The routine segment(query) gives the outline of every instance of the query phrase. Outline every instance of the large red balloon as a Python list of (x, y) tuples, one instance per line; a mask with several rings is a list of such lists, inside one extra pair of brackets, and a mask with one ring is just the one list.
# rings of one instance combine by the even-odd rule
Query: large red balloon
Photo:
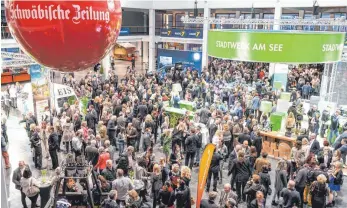
[(119, 0), (101, 0), (71, 1), (67, 0), (51, 1), (5, 0), (5, 8), (7, 21), (13, 36), (21, 46), (24, 51), (39, 63), (45, 66), (61, 71), (73, 71), (82, 70), (92, 66), (99, 62), (115, 43), (120, 31), (121, 26), (122, 12)]

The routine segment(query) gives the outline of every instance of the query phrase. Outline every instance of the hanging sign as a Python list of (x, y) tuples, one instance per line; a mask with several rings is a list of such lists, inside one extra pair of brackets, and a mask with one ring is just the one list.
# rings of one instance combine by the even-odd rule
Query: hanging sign
[(244, 61), (277, 63), (315, 63), (336, 62), (341, 60), (342, 53), (345, 39), (345, 34), (341, 32), (302, 32), (268, 31), (220, 30), (210, 30), (208, 33), (208, 55), (214, 57), (221, 58)]

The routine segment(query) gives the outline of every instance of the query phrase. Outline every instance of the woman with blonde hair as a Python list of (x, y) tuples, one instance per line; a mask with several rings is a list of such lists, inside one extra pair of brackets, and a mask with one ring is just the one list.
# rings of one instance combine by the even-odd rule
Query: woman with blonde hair
[(219, 130), (218, 129), (212, 139), (212, 143), (216, 145), (217, 146), (219, 142), (219, 141), (223, 139), (223, 131)]
[(191, 169), (187, 166), (182, 166), (181, 169), (181, 181), (182, 179), (185, 183), (185, 185), (189, 187), (189, 184), (191, 180)]
[(162, 180), (162, 175), (161, 168), (158, 164), (154, 164), (153, 168), (153, 172), (151, 178), (152, 189), (153, 201), (153, 207), (156, 207), (160, 189), (161, 189), (163, 185)]
[[(329, 189), (326, 185), (326, 183), (327, 179), (325, 175), (321, 174), (317, 176), (317, 181), (314, 181), (311, 185), (310, 190), (312, 207), (315, 208), (325, 208), (326, 206), (326, 197), (329, 196)], [(330, 198), (329, 201), (330, 202), (331, 202)]]
[(140, 208), (142, 205), (142, 200), (139, 196), (135, 189), (131, 189), (133, 190), (128, 191), (128, 195), (129, 197), (127, 201), (126, 206), (128, 208)]
[(294, 115), (291, 111), (288, 115), (288, 116), (286, 120), (286, 128), (288, 135), (291, 135), (291, 132), (293, 128), (295, 128), (296, 123)]
[(341, 188), (341, 186), (343, 183), (343, 173), (342, 171), (343, 165), (344, 164), (339, 161), (338, 161), (334, 163), (334, 167), (333, 171), (329, 176), (329, 183), (330, 195), (332, 198), (332, 206), (336, 205), (335, 204), (335, 200), (334, 196), (337, 196), (337, 193), (340, 192)]

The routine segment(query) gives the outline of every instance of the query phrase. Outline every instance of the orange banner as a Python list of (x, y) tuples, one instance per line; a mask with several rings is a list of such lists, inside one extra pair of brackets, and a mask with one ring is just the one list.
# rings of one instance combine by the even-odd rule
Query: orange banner
[(197, 191), (196, 208), (200, 208), (200, 204), (201, 200), (204, 190), (207, 179), (210, 166), (213, 154), (214, 154), (215, 146), (215, 145), (210, 143), (206, 145), (200, 161), (200, 165), (198, 179)]

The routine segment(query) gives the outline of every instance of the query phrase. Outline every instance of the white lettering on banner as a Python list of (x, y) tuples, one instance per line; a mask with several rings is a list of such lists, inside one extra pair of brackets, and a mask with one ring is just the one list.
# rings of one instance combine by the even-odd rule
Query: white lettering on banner
[(258, 44), (255, 43), (252, 49), (253, 50), (260, 50), (265, 51), (266, 49), (266, 45), (262, 43)]
[(323, 52), (329, 52), (338, 51), (342, 51), (344, 47), (344, 45), (342, 44), (323, 44), (322, 49)]
[[(60, 5), (52, 5), (41, 7), (41, 5), (32, 5), (32, 9), (20, 9), (18, 3), (14, 9), (13, 3), (10, 9), (11, 19), (43, 19), (51, 21), (54, 20), (70, 20), (70, 16), (71, 12), (70, 9), (62, 9)], [(110, 20), (110, 16), (109, 11), (102, 11), (94, 10), (92, 6), (88, 7), (88, 6), (84, 9), (79, 6), (81, 5), (74, 4), (71, 6), (75, 9), (75, 13), (71, 20), (76, 24), (78, 24), (82, 21), (89, 20), (105, 21), (107, 24)]]
[(250, 43), (240, 42), (234, 42), (220, 41), (216, 41), (216, 47), (223, 48), (228, 48), (242, 50), (249, 50), (250, 48)]
[(270, 44), (269, 47), (270, 48), (269, 51), (282, 51), (283, 47), (283, 44)]

